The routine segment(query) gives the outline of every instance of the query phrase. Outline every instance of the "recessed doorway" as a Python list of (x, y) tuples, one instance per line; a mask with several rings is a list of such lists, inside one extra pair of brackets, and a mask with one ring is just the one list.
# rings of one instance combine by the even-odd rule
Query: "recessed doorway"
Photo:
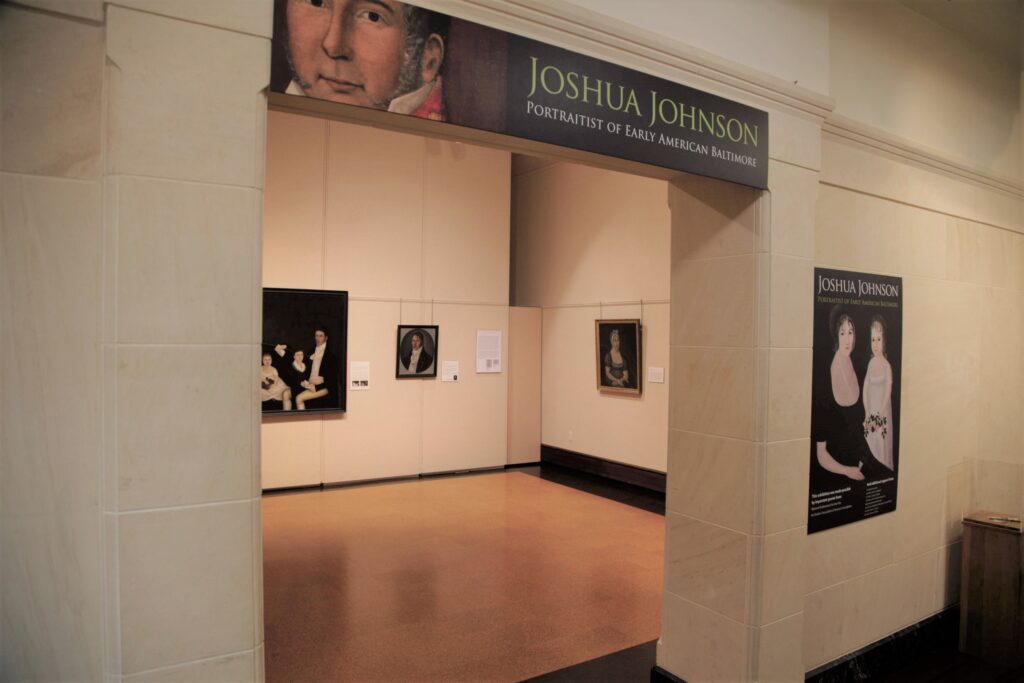
[[(263, 419), (262, 442), (266, 671), (268, 680), (521, 680), (652, 641), (661, 633), (665, 518), (638, 501), (644, 492), (613, 501), (571, 471), (558, 481), (538, 465), (541, 443), (665, 474), (668, 383), (646, 384), (642, 394), (604, 394), (595, 380), (594, 320), (635, 317), (643, 329), (643, 365), (633, 372), (668, 368), (669, 216), (666, 181), (379, 128), (274, 110), (269, 115), (264, 240), (264, 286), (338, 290), (349, 292), (348, 362), (369, 366), (368, 390), (350, 391), (345, 415), (279, 415)], [(438, 326), (439, 361), (454, 360), (462, 366), (458, 382), (394, 378), (395, 325), (428, 324)], [(501, 374), (474, 373), (472, 344), (479, 329), (501, 331), (504, 368)], [(572, 221), (558, 214), (579, 203)], [(544, 243), (547, 232), (562, 244)]]

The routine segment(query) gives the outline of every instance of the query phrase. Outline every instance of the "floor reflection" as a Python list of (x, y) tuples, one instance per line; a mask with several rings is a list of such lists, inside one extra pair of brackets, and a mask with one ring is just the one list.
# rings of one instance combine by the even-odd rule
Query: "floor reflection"
[(660, 630), (664, 529), (664, 516), (513, 470), (472, 476), (434, 478), (267, 497), (263, 498), (266, 676), (269, 681), (518, 681), (656, 639)]

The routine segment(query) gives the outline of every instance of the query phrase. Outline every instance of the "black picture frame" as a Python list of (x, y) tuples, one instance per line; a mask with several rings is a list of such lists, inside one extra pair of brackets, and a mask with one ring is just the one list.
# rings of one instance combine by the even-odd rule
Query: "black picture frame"
[[(413, 325), (399, 324), (397, 330), (395, 378), (400, 379), (423, 378), (437, 378), (438, 357), (439, 326), (435, 325)], [(421, 340), (421, 350), (417, 365), (419, 369), (409, 368), (413, 349), (413, 339), (417, 335)]]
[[(261, 354), (258, 365), (262, 411), (263, 415), (346, 412), (348, 291), (275, 288), (263, 288), (263, 325)], [(319, 363), (320, 375), (312, 376), (318, 336), (317, 329), (325, 334), (325, 345)], [(268, 354), (273, 372), (264, 369)], [(302, 385), (313, 380), (312, 385)], [(301, 359), (295, 357), (301, 351)]]
[[(640, 319), (610, 319), (608, 320), (595, 320), (595, 345), (597, 389), (602, 392), (638, 395), (642, 395), (642, 328)], [(621, 357), (621, 365), (614, 362), (611, 356), (613, 348), (613, 333), (618, 335), (618, 352)]]

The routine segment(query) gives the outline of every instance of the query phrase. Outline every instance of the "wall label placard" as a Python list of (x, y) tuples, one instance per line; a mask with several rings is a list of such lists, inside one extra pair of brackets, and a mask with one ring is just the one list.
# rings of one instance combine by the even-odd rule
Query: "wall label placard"
[(349, 387), (350, 391), (366, 391), (370, 390), (370, 361), (350, 361), (350, 370)]
[(459, 368), (459, 361), (455, 360), (443, 360), (441, 368), (441, 382), (458, 382)]
[(808, 504), (808, 533), (825, 530), (895, 510), (898, 484), (902, 342), (902, 278), (818, 268), (814, 272), (814, 330), (809, 491)]
[(393, 0), (376, 3), (362, 11), (349, 12), (345, 2), (317, 4), (303, 0), (276, 0), (271, 83), (271, 91), (376, 109), (519, 137), (717, 178), (759, 188), (767, 188), (768, 116), (764, 111), (667, 80), (516, 35)]
[(476, 355), (476, 373), (502, 373), (502, 368), (501, 350), (502, 346), (502, 330), (477, 330)]

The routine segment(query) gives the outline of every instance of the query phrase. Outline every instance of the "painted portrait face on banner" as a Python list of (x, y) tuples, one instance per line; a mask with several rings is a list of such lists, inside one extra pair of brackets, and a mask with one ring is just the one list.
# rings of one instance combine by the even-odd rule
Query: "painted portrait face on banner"
[(336, 102), (380, 109), (391, 109), (401, 98), (412, 98), (407, 114), (423, 103), (439, 74), (445, 53), (444, 16), (394, 0), (284, 0), (286, 4), (287, 52), (293, 75), (293, 85), (288, 89), (293, 93)]

